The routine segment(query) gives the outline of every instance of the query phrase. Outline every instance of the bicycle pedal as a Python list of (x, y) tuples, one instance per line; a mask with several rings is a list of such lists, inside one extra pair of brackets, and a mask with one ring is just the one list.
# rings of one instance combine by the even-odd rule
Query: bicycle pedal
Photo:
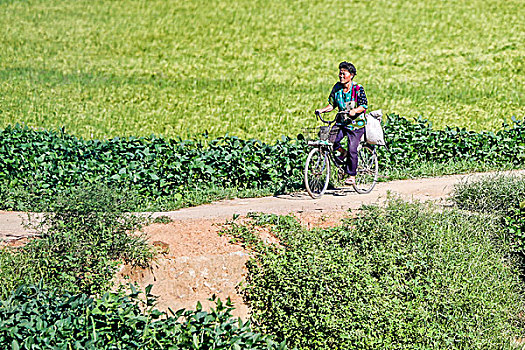
[(345, 196), (348, 194), (342, 189), (340, 190), (334, 191), (333, 195), (336, 196)]

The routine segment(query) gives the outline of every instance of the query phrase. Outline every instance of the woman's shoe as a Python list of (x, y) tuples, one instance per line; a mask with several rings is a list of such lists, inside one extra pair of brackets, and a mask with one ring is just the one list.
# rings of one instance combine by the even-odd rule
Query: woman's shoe
[(349, 177), (345, 180), (344, 184), (350, 186), (355, 185), (355, 177)]

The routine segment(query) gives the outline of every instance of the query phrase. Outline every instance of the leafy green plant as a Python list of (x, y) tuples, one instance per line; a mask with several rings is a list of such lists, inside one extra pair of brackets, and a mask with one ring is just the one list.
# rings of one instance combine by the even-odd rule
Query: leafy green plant
[(518, 167), (525, 161), (525, 123), (514, 118), (511, 125), (505, 124), (503, 129), (493, 132), (475, 132), (456, 127), (447, 127), (441, 130), (434, 129), (429, 121), (420, 117), (413, 123), (406, 119), (394, 114), (389, 114), (385, 126), (385, 136), (389, 150), (380, 148), (381, 166), (387, 169), (394, 168), (400, 168), (408, 170), (419, 167), (422, 162), (439, 163), (458, 162), (467, 161), (493, 165), (495, 169), (500, 164), (513, 164)]
[(509, 259), (509, 247), (501, 224), (497, 219), (484, 215), (467, 214), (455, 209), (442, 210), (431, 206), (391, 199), (385, 207), (369, 206), (363, 208), (356, 218), (345, 220), (341, 226), (327, 229), (306, 230), (291, 218), (262, 215), (253, 219), (255, 224), (269, 225), (279, 241), (279, 250), (260, 246), (265, 243), (249, 245), (256, 251), (248, 266), (249, 271), (243, 292), (252, 309), (252, 318), (260, 331), (274, 335), (301, 349), (367, 349), (371, 348), (400, 349), (449, 348), (454, 349), (511, 348), (511, 340), (521, 334), (523, 325), (518, 315), (525, 309), (514, 261)]
[[(525, 258), (525, 201), (520, 203), (519, 207), (510, 208), (504, 218), (509, 235), (514, 239), (511, 245), (513, 252), (516, 252), (522, 255), (523, 258)], [(523, 268), (525, 269), (525, 265)]]
[(83, 140), (60, 132), (32, 130), (26, 127), (14, 126), (0, 132), (0, 196), (3, 209), (34, 209), (46, 210), (56, 196), (72, 187), (87, 184), (102, 184), (139, 198), (138, 203), (153, 202), (159, 197), (165, 197), (164, 202), (195, 203), (195, 193), (227, 187), (248, 193), (263, 189), (267, 194), (289, 188), (299, 176), (301, 171), (298, 166), (304, 157), (304, 144), (284, 138), (271, 145), (254, 140), (242, 140), (236, 137), (227, 137), (216, 139), (171, 140), (154, 137), (148, 139), (142, 138), (114, 139), (106, 141), (94, 140)]
[(100, 297), (94, 298), (84, 294), (61, 293), (39, 286), (22, 286), (11, 293), (8, 299), (0, 302), (0, 347), (7, 349), (38, 349), (43, 348), (66, 349), (128, 349), (132, 348), (149, 349), (275, 349), (288, 349), (285, 343), (278, 344), (270, 337), (252, 331), (250, 323), (232, 317), (233, 306), (229, 300), (225, 303), (218, 299), (212, 298), (217, 306), (206, 312), (198, 303), (196, 310), (180, 310), (168, 313), (155, 309), (154, 305), (156, 298), (151, 294), (151, 286), (147, 287), (144, 293), (137, 291), (132, 285), (130, 293), (106, 293)]
[[(69, 187), (87, 184), (102, 184), (136, 198), (135, 209), (164, 210), (199, 204), (210, 200), (232, 196), (268, 195), (302, 188), (302, 170), (308, 148), (301, 133), (296, 139), (284, 137), (272, 144), (230, 136), (211, 139), (206, 135), (189, 140), (175, 140), (152, 136), (148, 138), (116, 138), (109, 140), (84, 140), (67, 134), (62, 130), (34, 130), (25, 126), (15, 125), (0, 131), (0, 208), (34, 211), (48, 211), (57, 196), (67, 192)], [(522, 167), (525, 150), (525, 129), (521, 120), (499, 131), (478, 133), (456, 128), (434, 130), (428, 121), (421, 119), (412, 122), (396, 115), (390, 115), (384, 125), (389, 149), (379, 148), (381, 173), (384, 178), (435, 175), (456, 171), (483, 170)]]
[(154, 223), (164, 224), (168, 224), (172, 222), (174, 220), (168, 216), (164, 215), (160, 215), (162, 216), (155, 217), (152, 221)]

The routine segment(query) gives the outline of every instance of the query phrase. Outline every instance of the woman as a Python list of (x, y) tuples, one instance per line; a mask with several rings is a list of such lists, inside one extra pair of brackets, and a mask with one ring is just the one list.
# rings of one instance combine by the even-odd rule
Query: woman
[[(334, 150), (338, 150), (340, 153), (339, 159), (345, 162), (344, 171), (348, 176), (345, 182), (346, 186), (355, 184), (355, 178), (358, 161), (357, 148), (364, 133), (366, 123), (365, 112), (367, 108), (367, 98), (363, 87), (353, 82), (356, 72), (355, 66), (351, 63), (344, 61), (339, 64), (339, 82), (334, 85), (328, 99), (329, 104), (324, 108), (316, 110), (316, 114), (329, 112), (336, 108), (340, 111), (348, 111), (350, 117), (341, 117), (336, 121), (336, 125), (339, 126), (339, 131), (334, 142)], [(341, 145), (341, 141), (346, 135), (349, 143), (349, 148), (348, 153)]]

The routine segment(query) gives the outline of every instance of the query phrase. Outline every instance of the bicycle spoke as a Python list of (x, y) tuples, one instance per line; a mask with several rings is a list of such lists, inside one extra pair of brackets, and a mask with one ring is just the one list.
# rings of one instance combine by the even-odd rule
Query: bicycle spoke
[(377, 178), (378, 167), (377, 162), (377, 156), (374, 150), (367, 146), (363, 146), (359, 151), (358, 155), (359, 157), (357, 173), (356, 178), (356, 183), (353, 188), (359, 193), (367, 193), (371, 191), (375, 185)]

